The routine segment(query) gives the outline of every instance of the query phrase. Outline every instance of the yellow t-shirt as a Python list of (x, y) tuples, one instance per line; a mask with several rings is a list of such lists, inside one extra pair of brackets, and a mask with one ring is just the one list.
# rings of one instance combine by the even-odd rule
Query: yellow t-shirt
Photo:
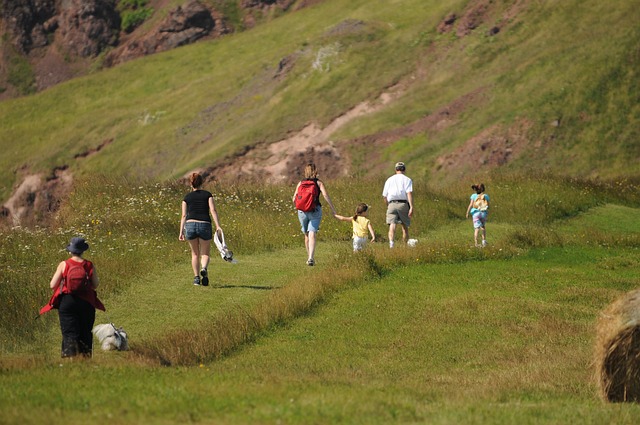
[(368, 228), (370, 221), (368, 218), (362, 216), (358, 216), (357, 219), (352, 221), (353, 225), (353, 237), (367, 237), (369, 233)]

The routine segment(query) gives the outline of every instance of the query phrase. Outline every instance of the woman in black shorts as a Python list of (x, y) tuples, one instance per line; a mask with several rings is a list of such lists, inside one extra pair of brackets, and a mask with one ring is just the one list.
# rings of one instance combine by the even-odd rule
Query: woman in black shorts
[(203, 179), (201, 175), (197, 173), (192, 173), (190, 177), (191, 192), (187, 194), (182, 202), (182, 213), (179, 238), (182, 241), (186, 239), (190, 245), (192, 257), (192, 265), (194, 276), (193, 284), (207, 286), (209, 281), (207, 268), (210, 260), (210, 251), (212, 236), (213, 236), (211, 218), (212, 217), (216, 227), (216, 230), (221, 229), (215, 204), (211, 193), (200, 188), (203, 183)]

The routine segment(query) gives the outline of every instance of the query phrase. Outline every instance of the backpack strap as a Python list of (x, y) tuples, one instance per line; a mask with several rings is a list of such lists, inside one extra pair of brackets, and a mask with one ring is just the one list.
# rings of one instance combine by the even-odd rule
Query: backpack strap
[(318, 178), (313, 178), (308, 180), (312, 180), (317, 188), (318, 192), (317, 196), (315, 200), (317, 206), (321, 206), (320, 200), (320, 196), (321, 192), (320, 187), (318, 183)]

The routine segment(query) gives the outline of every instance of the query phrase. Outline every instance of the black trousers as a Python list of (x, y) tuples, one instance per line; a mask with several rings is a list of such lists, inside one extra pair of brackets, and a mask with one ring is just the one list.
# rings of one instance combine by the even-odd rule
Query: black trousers
[(71, 294), (62, 294), (59, 307), (59, 318), (62, 336), (62, 349), (61, 353), (62, 357), (71, 357), (80, 354), (86, 357), (91, 357), (92, 353), (93, 335), (91, 332), (95, 321), (95, 309), (90, 303)]

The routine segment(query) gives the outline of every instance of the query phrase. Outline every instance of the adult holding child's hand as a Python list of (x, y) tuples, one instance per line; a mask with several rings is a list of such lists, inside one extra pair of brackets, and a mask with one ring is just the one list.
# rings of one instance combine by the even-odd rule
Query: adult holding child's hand
[(318, 179), (318, 171), (314, 163), (309, 163), (305, 166), (304, 175), (304, 179), (300, 181), (297, 185), (292, 199), (298, 211), (298, 217), (301, 225), (301, 229), (305, 237), (305, 246), (308, 258), (307, 265), (311, 266), (315, 266), (315, 259), (316, 235), (320, 228), (320, 224), (322, 216), (322, 208), (319, 198), (321, 193), (331, 209), (333, 214), (337, 214), (336, 210), (332, 203), (324, 183)]
[(215, 224), (216, 231), (221, 229), (215, 204), (211, 193), (201, 189), (203, 178), (199, 173), (192, 173), (190, 177), (191, 192), (185, 196), (182, 202), (182, 214), (181, 218), (179, 240), (188, 240), (191, 250), (192, 266), (194, 274), (193, 284), (205, 286), (209, 285), (208, 268), (210, 257), (210, 250), (213, 234), (211, 218)]

